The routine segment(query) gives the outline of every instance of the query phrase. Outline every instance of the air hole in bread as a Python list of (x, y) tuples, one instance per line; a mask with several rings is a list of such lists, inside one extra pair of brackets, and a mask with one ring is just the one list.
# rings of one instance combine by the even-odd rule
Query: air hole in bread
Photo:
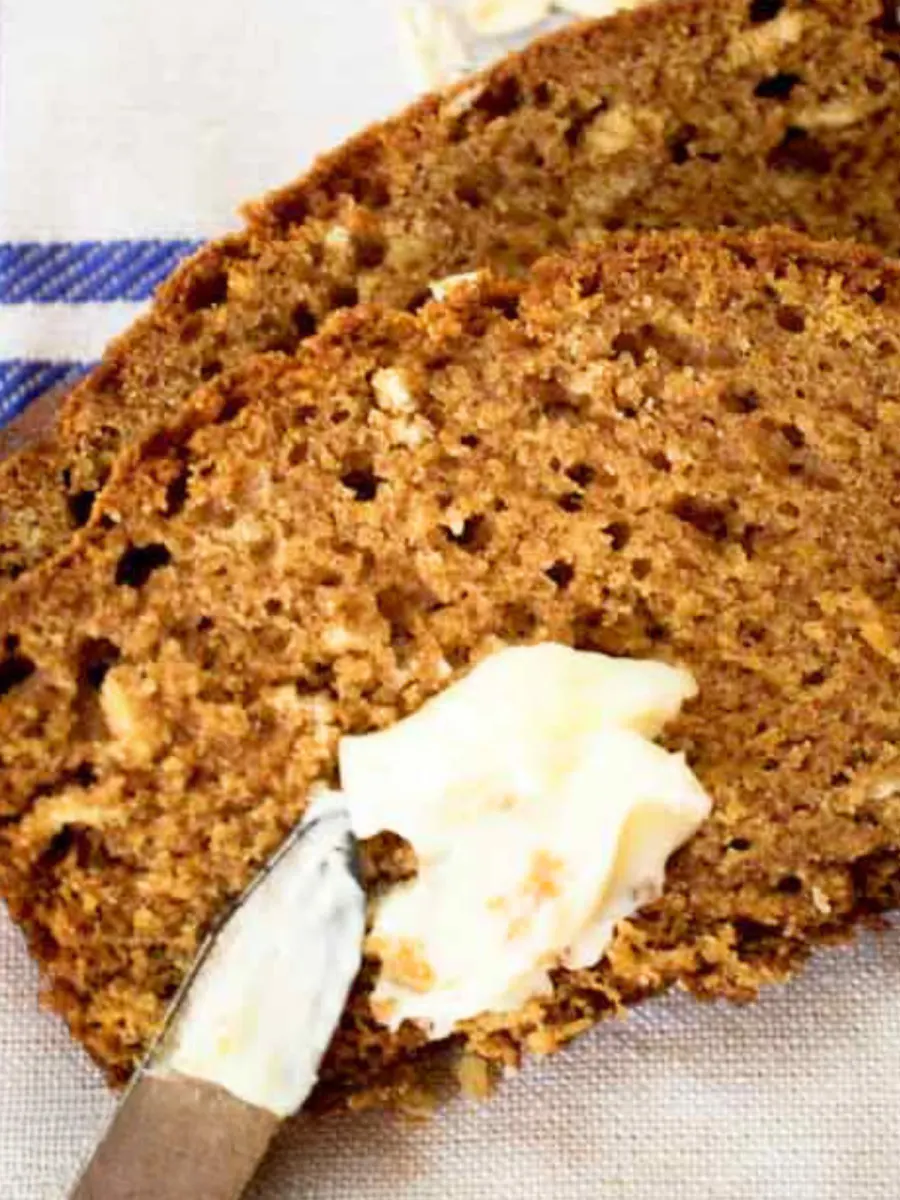
[(802, 880), (796, 875), (790, 874), (781, 878), (777, 885), (777, 890), (781, 893), (787, 895), (799, 895), (803, 889), (803, 885)]
[(693, 527), (698, 533), (712, 540), (721, 542), (727, 540), (729, 531), (727, 514), (722, 506), (694, 496), (681, 496), (672, 504), (671, 511), (679, 520)]
[(476, 210), (480, 209), (485, 205), (487, 201), (480, 188), (477, 184), (470, 181), (462, 181), (455, 186), (454, 193), (459, 201), (467, 207)]
[(575, 569), (572, 564), (563, 560), (556, 560), (545, 572), (546, 576), (554, 583), (559, 590), (564, 591), (568, 588), (575, 576)]
[(581, 512), (584, 506), (584, 493), (571, 491), (563, 494), (557, 501), (558, 505), (564, 512), (571, 513), (576, 513)]
[(630, 541), (632, 532), (630, 524), (624, 521), (615, 521), (606, 526), (603, 531), (609, 538), (612, 550), (618, 552), (625, 549)]
[(96, 497), (96, 490), (84, 489), (73, 493), (68, 493), (66, 497), (66, 504), (72, 521), (76, 528), (86, 525), (91, 515)]
[(779, 932), (768, 925), (751, 918), (738, 918), (732, 923), (736, 937), (736, 951), (742, 960), (749, 963), (759, 960), (767, 960), (772, 951), (772, 941), (778, 939)]
[(474, 514), (465, 519), (460, 531), (456, 532), (448, 527), (444, 527), (448, 540), (472, 553), (476, 553), (486, 548), (490, 542), (492, 533), (489, 518), (483, 514)]
[(355, 242), (355, 253), (358, 266), (362, 269), (374, 269), (382, 265), (386, 259), (388, 247), (385, 239), (377, 234), (358, 235)]
[(317, 331), (317, 319), (307, 303), (301, 301), (295, 305), (291, 315), (291, 323), (298, 337), (302, 340), (312, 336)]
[(900, 33), (900, 5), (894, 0), (882, 0), (882, 13), (873, 23), (878, 28), (887, 33), (894, 34)]
[(683, 165), (691, 159), (692, 155), (691, 150), (692, 144), (698, 133), (697, 127), (691, 124), (682, 126), (672, 137), (669, 142), (669, 151), (672, 162), (676, 165)]
[(214, 358), (202, 364), (199, 373), (201, 381), (207, 382), (217, 377), (221, 372), (223, 368), (223, 364), (220, 359)]
[(609, 102), (605, 99), (583, 112), (574, 117), (565, 132), (565, 141), (573, 150), (580, 144), (587, 129), (596, 119), (600, 115), (609, 109)]
[(428, 287), (415, 291), (405, 305), (405, 310), (410, 313), (415, 314), (433, 299), (432, 293)]
[(780, 143), (770, 151), (767, 162), (770, 168), (777, 171), (794, 172), (815, 175), (825, 175), (830, 171), (832, 163), (832, 154), (823, 142), (800, 127), (792, 126), (787, 129)]
[(137, 589), (145, 585), (156, 571), (171, 562), (172, 556), (167, 546), (161, 543), (150, 543), (142, 546), (130, 545), (120, 557), (116, 566), (115, 577), (116, 584)]
[(306, 696), (332, 690), (335, 683), (335, 674), (333, 664), (323, 661), (310, 663), (304, 675), (294, 681), (294, 688), (299, 695)]
[(748, 415), (760, 409), (760, 400), (758, 394), (751, 389), (746, 390), (728, 391), (722, 394), (721, 401), (723, 408), (730, 413), (741, 415)]
[(185, 309), (189, 312), (199, 312), (218, 306), (226, 301), (228, 290), (228, 273), (224, 270), (218, 269), (193, 276), (184, 292), (183, 301)]
[(742, 836), (738, 836), (731, 839), (728, 844), (728, 848), (737, 852), (744, 853), (752, 848), (752, 843), (750, 839)]
[(750, 21), (755, 24), (761, 24), (773, 20), (785, 8), (785, 0), (751, 0), (749, 11)]
[(369, 502), (375, 499), (382, 480), (375, 473), (371, 465), (354, 465), (344, 472), (340, 480), (341, 484), (352, 493), (357, 501), (364, 502)]
[(51, 871), (72, 857), (79, 870), (86, 871), (108, 867), (112, 859), (105, 846), (101, 833), (96, 829), (77, 823), (72, 823), (64, 826), (55, 833), (36, 862), (34, 869), (38, 873)]
[(298, 406), (293, 412), (292, 417), (292, 422), (294, 426), (302, 427), (307, 425), (316, 417), (318, 410), (315, 405), (308, 404)]
[(56, 832), (40, 855), (35, 864), (34, 870), (39, 873), (51, 870), (66, 859), (74, 845), (74, 826), (68, 825)]
[(566, 469), (566, 476), (581, 488), (586, 488), (594, 482), (597, 476), (597, 472), (595, 468), (588, 463), (580, 462), (573, 465)]
[(880, 284), (869, 292), (870, 299), (877, 305), (881, 305), (884, 304), (887, 298), (887, 291), (884, 285)]
[(224, 425), (233, 422), (247, 405), (248, 401), (246, 396), (235, 390), (224, 392), (223, 401), (215, 419), (215, 425)]
[(271, 204), (269, 210), (279, 227), (286, 232), (290, 227), (302, 224), (307, 218), (309, 214), (309, 205), (304, 195), (298, 192), (284, 194)]
[(645, 580), (652, 572), (652, 563), (650, 559), (642, 557), (633, 560), (630, 567), (633, 578), (639, 582)]
[(356, 286), (349, 284), (338, 284), (333, 287), (330, 294), (329, 301), (331, 308), (335, 310), (354, 307), (359, 303), (359, 292)]
[(813, 688), (821, 686), (827, 681), (828, 675), (827, 671), (823, 668), (818, 668), (814, 670), (806, 673), (802, 677), (802, 682), (803, 686)]
[(780, 328), (791, 333), (803, 333), (806, 328), (806, 320), (804, 312), (800, 308), (790, 305), (781, 305), (776, 312), (776, 321)]
[(479, 96), (473, 104), (473, 109), (485, 115), (489, 121), (509, 116), (518, 110), (523, 102), (522, 91), (518, 80), (512, 74), (493, 81)]
[(759, 98), (785, 100), (790, 97), (795, 87), (802, 82), (802, 77), (796, 74), (788, 72), (779, 72), (760, 81), (754, 89), (754, 94)]
[(400, 665), (405, 661), (407, 648), (414, 640), (414, 633), (416, 614), (425, 608), (426, 597), (414, 589), (405, 589), (398, 586), (391, 586), (379, 592), (376, 598), (376, 602), (379, 612), (388, 625), (390, 643)]
[(108, 638), (92, 638), (84, 639), (79, 650), (79, 683), (95, 691), (100, 691), (107, 674), (121, 659), (121, 652), (118, 646)]
[(179, 514), (185, 507), (189, 493), (189, 466), (186, 460), (181, 461), (178, 472), (169, 482), (166, 488), (164, 514), (168, 517), (173, 517)]
[(539, 109), (548, 108), (552, 103), (553, 95), (549, 86), (545, 81), (537, 84), (532, 93), (532, 104)]
[(786, 423), (781, 426), (780, 431), (782, 435), (791, 447), (798, 449), (803, 448), (806, 444), (806, 437), (802, 429), (794, 423)]
[(758, 622), (747, 619), (744, 619), (739, 622), (737, 633), (738, 639), (741, 645), (745, 647), (755, 647), (762, 643), (765, 639), (766, 635), (766, 628)]
[(484, 297), (482, 301), (487, 307), (501, 313), (509, 320), (516, 320), (519, 314), (520, 297), (515, 294), (500, 294)]
[(34, 661), (25, 655), (14, 651), (0, 662), (0, 696), (5, 695), (34, 675), (36, 668)]

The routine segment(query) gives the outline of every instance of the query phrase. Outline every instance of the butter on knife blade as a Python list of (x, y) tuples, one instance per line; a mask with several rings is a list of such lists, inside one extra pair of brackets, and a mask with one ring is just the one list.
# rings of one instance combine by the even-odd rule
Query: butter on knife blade
[(165, 1030), (129, 1090), (72, 1195), (72, 1200), (227, 1200), (235, 1200), (250, 1181), (281, 1121), (300, 1109), (315, 1084), (321, 1060), (333, 1034), (361, 960), (365, 923), (365, 897), (355, 875), (355, 846), (345, 808), (335, 794), (322, 792), (313, 800), (304, 819), (240, 901), (232, 915), (207, 942), (171, 1010)]

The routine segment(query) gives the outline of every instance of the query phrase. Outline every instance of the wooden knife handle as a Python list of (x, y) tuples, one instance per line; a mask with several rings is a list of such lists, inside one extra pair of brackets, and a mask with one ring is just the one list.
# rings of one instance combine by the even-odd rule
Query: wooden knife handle
[(217, 1086), (181, 1076), (147, 1076), (141, 1077), (124, 1101), (85, 1172), (71, 1194), (71, 1200), (200, 1200), (238, 1200), (254, 1175), (280, 1123), (276, 1115), (244, 1103)]

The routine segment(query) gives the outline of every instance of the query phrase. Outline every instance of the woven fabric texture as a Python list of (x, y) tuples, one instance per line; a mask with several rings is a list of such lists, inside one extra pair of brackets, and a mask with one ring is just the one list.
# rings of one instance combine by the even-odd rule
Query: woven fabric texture
[[(822, 953), (802, 977), (745, 1008), (703, 1005), (677, 994), (648, 1005), (622, 1023), (607, 1023), (552, 1060), (532, 1061), (521, 1074), (505, 1081), (489, 1104), (456, 1101), (422, 1124), (374, 1113), (323, 1120), (297, 1119), (285, 1128), (251, 1193), (251, 1200), (568, 1200), (893, 1200), (900, 1194), (900, 1022), (900, 926), (884, 934), (866, 934), (856, 946)], [(36, 979), (19, 937), (3, 919), (0, 930), (0, 1200), (59, 1199), (114, 1104), (97, 1074), (70, 1042), (60, 1024), (35, 1006)]]

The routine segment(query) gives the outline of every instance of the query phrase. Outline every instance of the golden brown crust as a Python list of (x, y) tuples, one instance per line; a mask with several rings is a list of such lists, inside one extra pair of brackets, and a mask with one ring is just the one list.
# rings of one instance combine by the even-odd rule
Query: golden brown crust
[[(671, 866), (665, 898), (621, 926), (608, 958), (594, 970), (558, 974), (553, 998), (511, 1018), (472, 1023), (469, 1048), (500, 1060), (552, 1048), (596, 1020), (676, 982), (701, 996), (745, 998), (799, 966), (813, 944), (846, 934), (857, 920), (900, 903), (900, 592), (900, 438), (900, 269), (862, 247), (816, 245), (789, 233), (753, 237), (629, 236), (539, 266), (525, 283), (487, 279), (413, 315), (366, 307), (338, 316), (297, 354), (253, 357), (198, 393), (177, 423), (123, 454), (91, 520), (62, 555), (9, 588), (0, 603), (0, 745), (0, 889), (43, 966), (51, 1003), (110, 1074), (122, 1078), (146, 1045), (204, 930), (303, 811), (310, 782), (333, 777), (338, 736), (383, 726), (410, 711), (501, 641), (559, 640), (585, 648), (682, 662), (697, 674), (701, 695), (670, 732), (714, 797), (714, 816)], [(366, 1002), (371, 963), (359, 983), (326, 1066), (324, 1094), (359, 1096), (417, 1075), (422, 1037), (408, 1026), (395, 1036), (375, 1025)], [(384, 840), (368, 847), (370, 883), (409, 871), (403, 848)]]
[(900, 37), (881, 0), (795, 0), (759, 6), (747, 0), (695, 0), (655, 6), (563, 31), (444, 96), (429, 97), (392, 121), (373, 128), (321, 160), (305, 178), (249, 208), (249, 229), (204, 248), (163, 287), (150, 315), (120, 339), (67, 405), (57, 443), (0, 471), (0, 512), (4, 516), (0, 572), (12, 577), (61, 546), (85, 514), (118, 449), (154, 423), (172, 418), (191, 390), (251, 352), (275, 349), (291, 352), (332, 311), (361, 299), (402, 307), (419, 302), (429, 280), (479, 265), (516, 273), (538, 256), (618, 227), (757, 227), (774, 222), (794, 225), (819, 237), (853, 237), (898, 252)]

